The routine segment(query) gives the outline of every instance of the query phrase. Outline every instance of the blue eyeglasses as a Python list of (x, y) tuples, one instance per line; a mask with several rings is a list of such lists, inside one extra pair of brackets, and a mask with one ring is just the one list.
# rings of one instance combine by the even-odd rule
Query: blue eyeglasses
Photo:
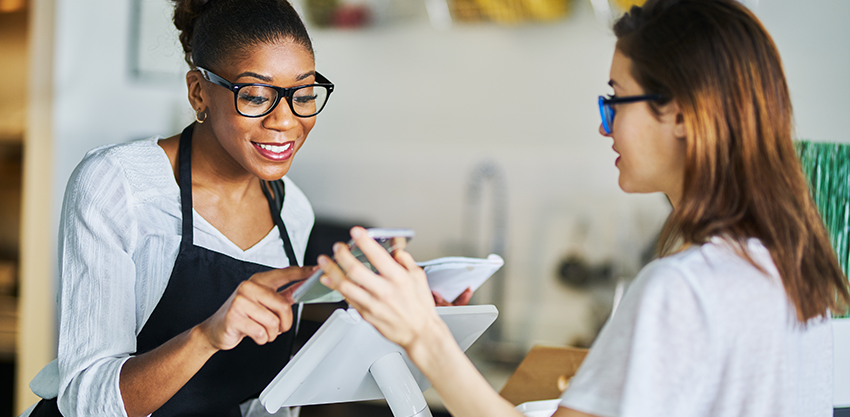
[(599, 108), (602, 120), (602, 125), (606, 134), (611, 134), (615, 115), (615, 111), (612, 105), (644, 101), (656, 101), (664, 99), (661, 95), (655, 94), (649, 94), (647, 95), (642, 95), (622, 97), (608, 96), (599, 96), (598, 101)]

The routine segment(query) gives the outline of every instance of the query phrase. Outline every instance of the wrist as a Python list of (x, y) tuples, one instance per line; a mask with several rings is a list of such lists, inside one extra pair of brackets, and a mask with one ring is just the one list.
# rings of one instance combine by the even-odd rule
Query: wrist
[(187, 336), (190, 344), (194, 347), (194, 351), (203, 356), (210, 357), (220, 350), (214, 345), (204, 329), (204, 322), (191, 328), (188, 332)]
[(417, 337), (406, 346), (404, 346), (410, 358), (426, 375), (438, 371), (439, 368), (451, 358), (453, 353), (458, 353), (463, 354), (456, 342), (451, 332), (443, 320), (435, 313), (423, 326)]

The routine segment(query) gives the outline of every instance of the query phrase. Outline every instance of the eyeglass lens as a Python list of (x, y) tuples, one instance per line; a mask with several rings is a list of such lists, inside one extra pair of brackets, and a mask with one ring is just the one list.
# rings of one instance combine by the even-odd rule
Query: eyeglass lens
[[(241, 113), (247, 116), (258, 116), (263, 115), (269, 112), (277, 99), (278, 93), (275, 89), (264, 86), (248, 85), (250, 86), (244, 86), (238, 90), (236, 102), (237, 109)], [(327, 101), (328, 95), (328, 88), (321, 86), (310, 86), (308, 85), (293, 91), (291, 101), (288, 102), (292, 111), (297, 115), (303, 117), (309, 117), (321, 111)]]
[(610, 104), (604, 104), (603, 107), (603, 116), (605, 127), (606, 133), (610, 134), (612, 131), (613, 123), (615, 112), (613, 108)]
[(615, 112), (613, 108), (610, 103), (606, 103), (604, 97), (599, 97), (599, 101), (598, 101), (600, 113), (601, 115), (603, 128), (606, 134), (611, 134), (612, 128)]

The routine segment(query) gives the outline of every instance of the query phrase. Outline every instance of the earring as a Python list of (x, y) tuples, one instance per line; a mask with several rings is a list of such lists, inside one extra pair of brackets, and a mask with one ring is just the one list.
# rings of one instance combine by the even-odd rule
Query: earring
[[(199, 108), (195, 115), (195, 120), (200, 124), (204, 123), (208, 118), (208, 114), (204, 112), (201, 112), (201, 110)], [(204, 115), (203, 119), (200, 118), (200, 115), (204, 114), (202, 115)]]

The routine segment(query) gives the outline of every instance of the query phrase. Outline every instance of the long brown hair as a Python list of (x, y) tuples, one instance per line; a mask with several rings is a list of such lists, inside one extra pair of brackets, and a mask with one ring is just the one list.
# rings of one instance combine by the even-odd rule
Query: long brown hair
[(682, 197), (668, 219), (659, 241), (659, 256), (666, 256), (685, 246), (703, 244), (714, 236), (722, 236), (734, 243), (739, 254), (756, 266), (746, 249), (746, 239), (756, 237), (768, 249), (801, 322), (833, 312), (843, 314), (850, 304), (847, 283), (811, 196), (792, 142), (792, 110), (789, 93), (778, 51), (766, 30), (751, 12), (733, 0), (650, 0), (642, 7), (635, 7), (614, 25), (618, 49), (632, 61), (631, 73), (646, 92), (661, 95), (664, 99), (652, 105), (654, 110), (674, 99), (683, 115), (686, 131), (686, 158)]

